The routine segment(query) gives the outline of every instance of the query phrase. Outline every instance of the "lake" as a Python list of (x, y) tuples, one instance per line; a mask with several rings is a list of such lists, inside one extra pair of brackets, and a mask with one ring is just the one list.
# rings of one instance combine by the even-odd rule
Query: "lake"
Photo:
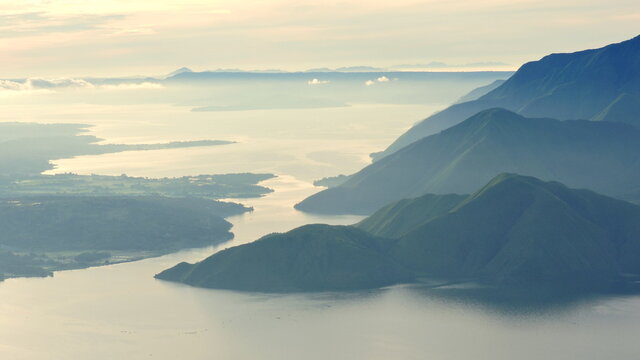
[(418, 286), (400, 286), (363, 292), (275, 295), (201, 289), (153, 279), (153, 275), (182, 261), (195, 262), (223, 248), (253, 241), (263, 235), (310, 223), (350, 224), (362, 219), (356, 216), (314, 216), (295, 211), (292, 205), (318, 190), (311, 183), (313, 179), (356, 171), (368, 163), (368, 153), (382, 149), (414, 123), (447, 104), (352, 104), (348, 107), (207, 112), (192, 112), (186, 107), (169, 104), (106, 104), (38, 101), (36, 106), (25, 99), (15, 102), (3, 101), (3, 121), (77, 122), (96, 125), (89, 130), (107, 142), (131, 143), (207, 139), (236, 140), (236, 144), (211, 147), (134, 152), (80, 157), (55, 161), (57, 168), (52, 171), (157, 177), (239, 172), (272, 172), (279, 176), (263, 183), (276, 191), (263, 198), (235, 200), (254, 207), (254, 212), (230, 218), (236, 238), (217, 247), (191, 249), (153, 259), (88, 269), (56, 272), (52, 278), (10, 279), (0, 283), (0, 358), (9, 359), (433, 359), (636, 359), (640, 350), (640, 297), (608, 297), (550, 309), (505, 309), (471, 301), (453, 301), (432, 295)]

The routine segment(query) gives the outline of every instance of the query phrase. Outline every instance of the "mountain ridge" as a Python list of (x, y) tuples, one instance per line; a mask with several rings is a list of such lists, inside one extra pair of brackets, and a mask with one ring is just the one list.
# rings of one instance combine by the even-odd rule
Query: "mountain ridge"
[[(545, 182), (534, 177), (505, 173), (497, 176), (470, 196), (428, 195), (391, 204), (354, 226), (307, 225), (282, 234), (268, 235), (257, 241), (224, 251), (194, 265), (182, 263), (157, 275), (161, 279), (184, 282), (191, 285), (249, 291), (283, 292), (363, 289), (424, 280), (428, 283), (463, 283), (472, 282), (502, 290), (517, 289), (552, 289), (582, 293), (640, 290), (637, 285), (640, 272), (640, 206), (585, 190), (571, 189), (558, 182)], [(335, 275), (346, 269), (351, 272), (350, 279), (372, 279), (376, 281), (345, 282)], [(391, 272), (383, 277), (380, 271), (387, 268)], [(237, 269), (224, 272), (218, 271), (221, 267)], [(198, 276), (191, 278), (194, 269), (200, 269)], [(234, 257), (223, 255), (230, 250), (234, 252)], [(274, 281), (277, 286), (264, 285)]]
[[(453, 105), (423, 120), (402, 135), (383, 151), (372, 155), (376, 160), (388, 155), (422, 138), (439, 132), (460, 122), (478, 112), (490, 108), (501, 107), (529, 117), (548, 117), (563, 120), (598, 120), (598, 115), (625, 93), (633, 96), (640, 95), (640, 35), (631, 39), (599, 48), (579, 51), (571, 53), (559, 53), (547, 55), (539, 60), (526, 63), (500, 86), (475, 100)], [(638, 116), (633, 107), (628, 109), (619, 108), (617, 121), (623, 121), (638, 126)]]
[(509, 172), (535, 176), (545, 180), (556, 180), (574, 187), (589, 188), (610, 196), (632, 198), (640, 178), (640, 165), (637, 155), (640, 150), (640, 130), (624, 123), (597, 122), (581, 120), (562, 121), (542, 118), (527, 118), (507, 110), (495, 108), (483, 111), (446, 130), (418, 141), (364, 168), (351, 176), (341, 185), (321, 191), (296, 204), (297, 209), (308, 212), (336, 214), (340, 213), (369, 214), (386, 204), (400, 199), (415, 197), (428, 193), (442, 194), (451, 193), (469, 193), (500, 173)]

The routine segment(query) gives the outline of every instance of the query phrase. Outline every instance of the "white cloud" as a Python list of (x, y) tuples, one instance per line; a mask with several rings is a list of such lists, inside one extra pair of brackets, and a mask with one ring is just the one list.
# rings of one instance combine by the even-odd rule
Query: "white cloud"
[(367, 80), (365, 83), (366, 86), (370, 86), (376, 84), (376, 82), (380, 83), (384, 83), (392, 81), (396, 81), (399, 79), (395, 78), (391, 79), (385, 76), (380, 76), (382, 77), (378, 77), (375, 81), (373, 80)]
[(147, 89), (159, 89), (164, 87), (161, 84), (147, 81), (138, 83), (132, 82), (127, 82), (112, 84), (94, 84), (83, 79), (67, 78), (50, 79), (38, 78), (29, 78), (29, 79), (17, 81), (0, 79), (0, 91), (21, 92), (51, 92), (60, 89), (84, 89), (107, 90), (124, 90)]
[(18, 82), (7, 80), (0, 80), (0, 90), (12, 90), (14, 91), (25, 90), (29, 89), (24, 85), (26, 84)]
[(31, 78), (26, 81), (27, 86), (31, 88), (36, 89), (69, 88), (94, 88), (95, 86), (91, 83), (87, 81), (82, 79), (66, 78), (50, 79), (36, 78)]
[(22, 81), (0, 80), (0, 90), (20, 91), (49, 90), (59, 88), (94, 88), (95, 86), (85, 80), (69, 78), (55, 79), (31, 78)]
[(327, 84), (331, 82), (328, 80), (320, 80), (316, 78), (313, 79), (308, 81), (308, 84), (311, 85), (318, 85)]

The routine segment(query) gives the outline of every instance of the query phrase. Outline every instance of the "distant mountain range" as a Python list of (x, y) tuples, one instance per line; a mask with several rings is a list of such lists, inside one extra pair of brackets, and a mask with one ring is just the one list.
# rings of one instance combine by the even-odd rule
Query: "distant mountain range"
[(371, 155), (376, 159), (390, 154), (420, 139), (448, 128), (483, 110), (496, 107), (504, 108), (529, 117), (549, 117), (561, 120), (574, 119), (615, 121), (639, 125), (640, 69), (640, 35), (630, 40), (596, 49), (572, 53), (552, 54), (539, 60), (525, 64), (503, 84), (476, 100), (457, 104), (429, 117), (416, 125), (390, 145), (385, 151)]
[(333, 81), (344, 80), (351, 80), (364, 81), (384, 76), (401, 80), (434, 80), (477, 79), (489, 82), (501, 77), (506, 78), (514, 73), (510, 71), (479, 71), (457, 72), (398, 71), (379, 69), (369, 69), (361, 68), (358, 70), (354, 69), (348, 70), (316, 69), (304, 72), (254, 72), (238, 70), (223, 70), (197, 72), (193, 71), (181, 71), (163, 80), (165, 84), (188, 82), (204, 82), (219, 79), (230, 79), (239, 80), (248, 79), (271, 80), (287, 80), (300, 81), (306, 84), (310, 80), (314, 78)]
[(640, 276), (640, 207), (584, 190), (570, 189), (557, 182), (544, 182), (534, 178), (502, 173), (471, 196), (431, 195), (390, 204), (354, 227), (319, 225), (308, 225), (283, 234), (268, 235), (255, 242), (222, 251), (196, 264), (182, 263), (157, 275), (157, 278), (206, 287), (269, 292), (343, 290), (377, 287), (424, 278), (430, 281), (453, 282), (476, 282), (501, 288), (522, 287), (558, 287), (581, 291), (611, 291), (631, 286)]
[(624, 123), (598, 122), (579, 120), (567, 121), (539, 118), (528, 118), (503, 109), (491, 109), (480, 112), (461, 123), (440, 133), (426, 137), (370, 165), (350, 176), (346, 182), (313, 195), (295, 206), (300, 210), (321, 213), (346, 213), (369, 214), (386, 204), (399, 199), (419, 196), (425, 194), (469, 193), (500, 173), (507, 172), (535, 176), (545, 180), (556, 180), (573, 187), (588, 188), (612, 196), (631, 200), (640, 199), (640, 129)]
[[(510, 65), (502, 62), (478, 62), (463, 64), (451, 64), (437, 61), (433, 61), (428, 63), (406, 64), (394, 65), (386, 67), (378, 67), (362, 65), (348, 66), (333, 68), (324, 67), (312, 68), (302, 71), (296, 71), (276, 69), (262, 69), (246, 70), (235, 68), (221, 68), (214, 70), (205, 70), (200, 72), (226, 72), (249, 73), (286, 73), (345, 72), (378, 72), (401, 71), (436, 71), (444, 69), (458, 69), (462, 70), (467, 69), (473, 69), (476, 71), (491, 71), (495, 67), (503, 68)], [(184, 72), (193, 72), (189, 67), (182, 67), (166, 75), (166, 77), (174, 76)]]
[(180, 74), (185, 73), (193, 72), (190, 68), (184, 67), (182, 67), (170, 73), (165, 76), (167, 78), (175, 76)]

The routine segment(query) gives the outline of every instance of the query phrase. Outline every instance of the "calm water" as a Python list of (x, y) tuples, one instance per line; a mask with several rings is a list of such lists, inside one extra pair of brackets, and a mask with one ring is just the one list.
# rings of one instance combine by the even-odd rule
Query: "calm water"
[[(150, 142), (209, 138), (239, 140), (238, 144), (217, 147), (138, 152), (83, 157), (57, 161), (57, 172), (167, 176), (248, 171), (277, 173), (279, 177), (264, 183), (277, 191), (267, 197), (241, 201), (256, 208), (254, 212), (232, 218), (236, 239), (219, 247), (196, 249), (132, 263), (81, 270), (58, 272), (50, 279), (10, 279), (0, 284), (0, 359), (450, 359), (637, 359), (640, 355), (640, 297), (622, 297), (596, 300), (561, 309), (528, 311), (498, 309), (484, 305), (434, 298), (419, 288), (401, 286), (368, 292), (279, 295), (252, 294), (194, 288), (153, 279), (154, 274), (181, 261), (197, 261), (224, 247), (250, 242), (267, 233), (286, 230), (307, 223), (351, 224), (361, 218), (353, 216), (327, 217), (305, 215), (294, 210), (291, 205), (318, 190), (309, 181), (320, 177), (353, 172), (367, 163), (367, 153), (381, 149), (416, 121), (439, 108), (435, 105), (357, 105), (345, 108), (196, 113), (170, 105), (140, 105), (118, 106), (78, 105), (71, 108), (53, 104), (35, 111), (27, 105), (10, 106), (18, 121), (77, 122), (96, 124), (91, 131), (110, 142)], [(6, 111), (2, 118), (9, 121)]]

